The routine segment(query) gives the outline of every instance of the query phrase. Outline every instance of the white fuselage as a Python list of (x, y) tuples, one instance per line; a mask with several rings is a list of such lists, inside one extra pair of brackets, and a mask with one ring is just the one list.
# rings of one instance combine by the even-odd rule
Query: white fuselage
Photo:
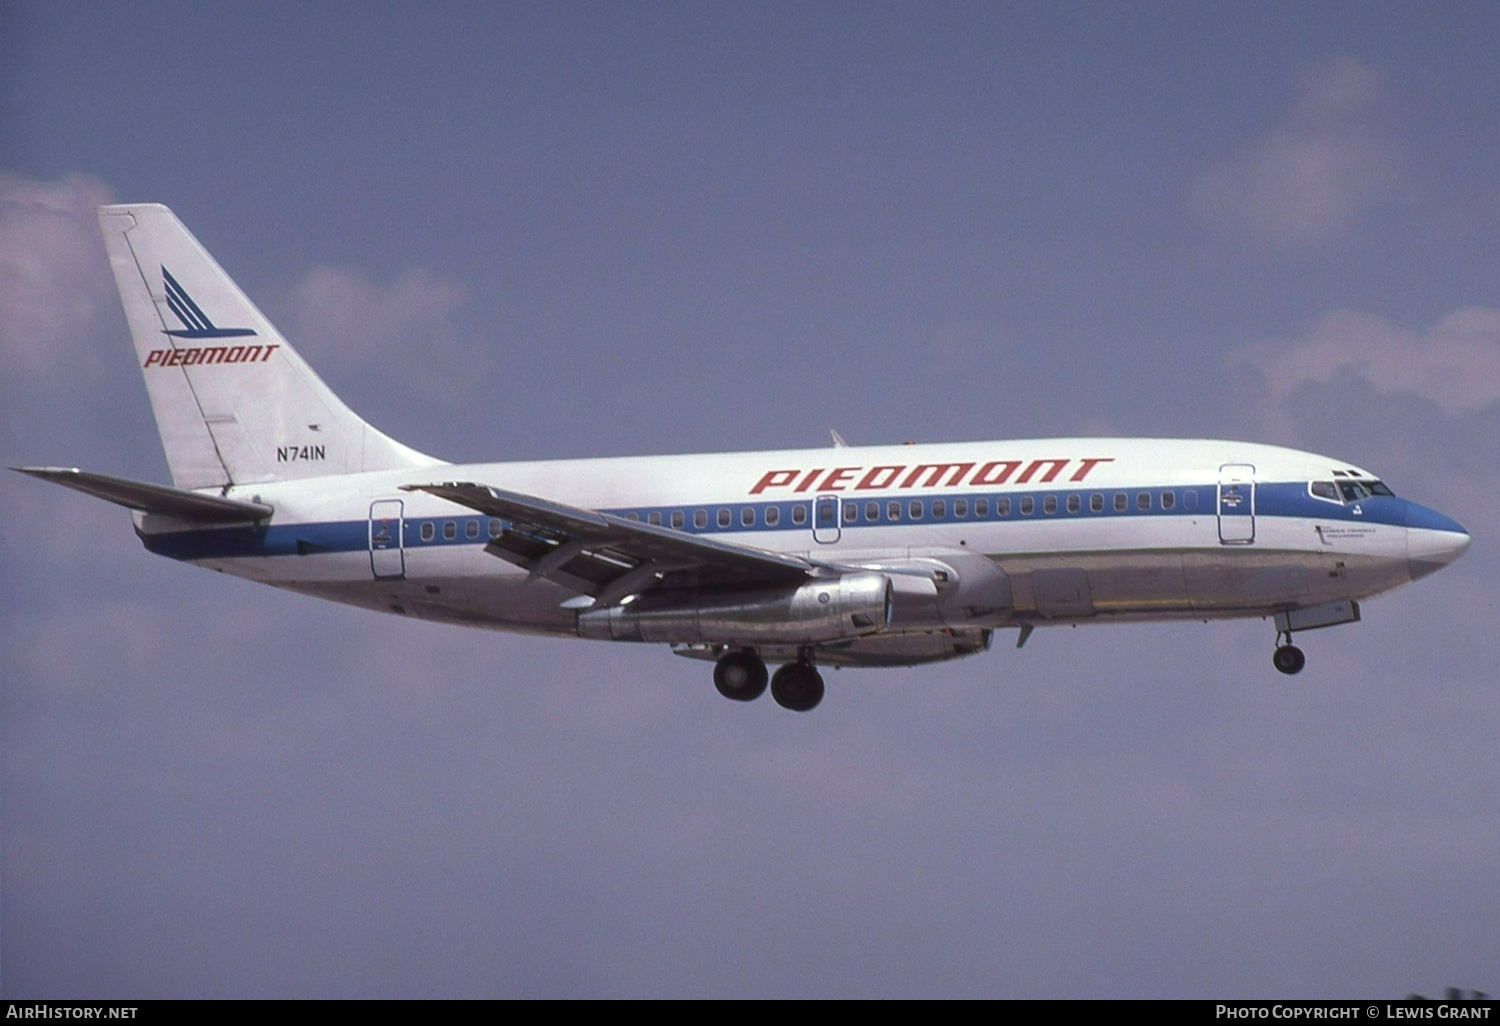
[(1058, 439), (441, 466), (275, 482), (230, 489), (228, 496), (271, 504), (276, 512), (265, 524), (183, 532), (181, 523), (138, 514), (138, 527), (150, 549), (243, 577), (373, 609), (497, 629), (575, 634), (576, 613), (561, 604), (577, 593), (489, 554), (484, 546), (504, 523), (406, 486), (470, 481), (653, 523), (730, 543), (845, 566), (937, 560), (954, 553), (982, 554), (1010, 577), (1011, 606), (975, 621), (977, 626), (1250, 616), (1368, 596), (1396, 587), (1454, 558), (1469, 541), (1457, 524), (1401, 498), (1377, 494), (1356, 502), (1314, 496), (1310, 483), (1374, 479), (1361, 469), (1315, 454), (1253, 443), (1202, 440)]

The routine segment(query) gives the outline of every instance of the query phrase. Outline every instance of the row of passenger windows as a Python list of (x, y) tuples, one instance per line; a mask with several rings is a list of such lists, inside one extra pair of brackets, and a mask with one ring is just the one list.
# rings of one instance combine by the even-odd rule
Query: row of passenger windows
[[(466, 539), (475, 540), (479, 538), (483, 530), (479, 518), (468, 518), (463, 523), (463, 532)], [(430, 542), (435, 540), (437, 531), (436, 521), (423, 521), (420, 526), (421, 541)], [(445, 541), (455, 541), (459, 534), (459, 523), (451, 520), (442, 522), (442, 535)], [(502, 520), (488, 517), (488, 534), (491, 539), (498, 538), (503, 532)]]
[[(876, 501), (843, 503), (843, 524), (903, 520), (903, 503), (898, 500), (889, 500), (883, 504)], [(929, 507), (923, 500), (913, 499), (904, 504), (905, 519), (924, 520), (930, 507), (931, 519), (946, 519), (949, 515), (949, 500), (932, 499)], [(1158, 494), (1142, 491), (1133, 496), (1135, 508), (1140, 511), (1151, 511), (1154, 507), (1169, 512), (1177, 507), (1176, 492), (1165, 491)], [(1009, 496), (994, 499), (994, 516), (1003, 518), (1011, 516), (1016, 509), (1022, 517), (1035, 514), (1037, 503), (1033, 496), (1024, 496), (1014, 502)], [(1046, 515), (1057, 514), (1061, 502), (1068, 513), (1076, 514), (1082, 511), (1083, 497), (1073, 493), (1063, 498), (1053, 494), (1041, 496), (1041, 510)], [(1132, 504), (1128, 493), (1116, 492), (1109, 501), (1104, 494), (1094, 493), (1088, 497), (1089, 510), (1094, 513), (1104, 512), (1108, 503), (1117, 512), (1127, 512)], [(970, 502), (966, 499), (955, 499), (951, 502), (953, 519), (967, 519), (970, 515)], [(986, 518), (990, 516), (990, 500), (985, 497), (973, 500), (973, 517)], [(1196, 493), (1189, 493), (1193, 500), (1192, 505), (1196, 505)]]
[[(888, 522), (933, 519), (963, 519), (991, 517), (992, 499), (986, 498), (939, 499), (928, 500), (843, 501), (841, 524)], [(1127, 512), (1132, 506), (1139, 511), (1172, 511), (1178, 506), (1175, 491), (1155, 492), (1143, 491), (1133, 494), (1118, 491), (1111, 496), (1096, 492), (1087, 497), (1089, 511), (1102, 514), (1108, 506), (1116, 512)], [(782, 516), (782, 508), (771, 504), (762, 511), (752, 506), (740, 507), (738, 517), (741, 527), (755, 527), (762, 519), (766, 527), (778, 527)], [(993, 500), (993, 515), (1002, 519), (1018, 512), (1023, 516), (1034, 515), (1038, 504), (1035, 496), (1024, 496), (1016, 500), (1003, 496)], [(1057, 514), (1060, 507), (1073, 514), (1082, 513), (1084, 497), (1078, 494), (1063, 496), (1051, 494), (1040, 497), (1040, 508), (1045, 515)], [(684, 510), (646, 512), (644, 521), (654, 526), (685, 527), (687, 514)], [(808, 508), (804, 503), (791, 506), (789, 517), (792, 524), (803, 527), (808, 522)], [(719, 507), (713, 515), (719, 528), (730, 528), (735, 521), (734, 510)], [(694, 529), (705, 529), (709, 522), (709, 510), (699, 509), (691, 512)], [(1197, 493), (1189, 490), (1184, 497), (1185, 509), (1197, 508)], [(626, 513), (627, 519), (642, 520), (640, 512)], [(818, 526), (834, 526), (830, 523), (820, 522)]]
[[(748, 528), (757, 524), (757, 513), (754, 507), (743, 507), (740, 512), (740, 524)], [(721, 508), (716, 511), (716, 525), (721, 528), (729, 528), (734, 520), (731, 509)], [(792, 524), (805, 525), (807, 521), (807, 509), (805, 505), (797, 505), (791, 508), (790, 517)], [(780, 523), (781, 511), (776, 505), (765, 509), (764, 519), (766, 526), (776, 526)], [(693, 525), (695, 529), (705, 529), (708, 525), (708, 510), (699, 509), (693, 512)], [(671, 527), (678, 529), (685, 527), (686, 515), (684, 511), (675, 510), (670, 512), (668, 521)], [(655, 526), (663, 525), (663, 512), (652, 511), (647, 514), (646, 522)], [(640, 520), (640, 514), (632, 512), (625, 515), (632, 520)]]
[[(949, 519), (987, 518), (993, 515), (999, 518), (1034, 515), (1039, 505), (1035, 496), (1023, 496), (1013, 501), (1012, 497), (939, 499), (843, 501), (841, 524), (911, 521)], [(1133, 504), (1137, 511), (1173, 511), (1177, 506), (1177, 495), (1169, 490), (1156, 493), (1141, 490), (1132, 496), (1124, 492), (1090, 494), (1087, 498), (1090, 513), (1104, 513), (1107, 507), (1118, 513), (1127, 512)], [(486, 530), (480, 518), (467, 518), (462, 521), (421, 521), (419, 534), (423, 542), (435, 541), (440, 527), (443, 541), (457, 541), (461, 530), (466, 540), (478, 540)], [(741, 527), (780, 526), (783, 510), (774, 504), (759, 510), (751, 505), (739, 508), (738, 520)], [(1084, 496), (1047, 494), (1039, 499), (1043, 515), (1055, 515), (1061, 507), (1071, 514), (1082, 513)], [(647, 524), (682, 529), (687, 525), (687, 510), (648, 511), (644, 519)], [(806, 503), (791, 506), (788, 515), (792, 525), (807, 526), (809, 513)], [(731, 528), (735, 520), (734, 510), (720, 507), (712, 516), (718, 528)], [(700, 530), (708, 528), (710, 511), (698, 508), (691, 513), (693, 528)], [(498, 518), (485, 518), (489, 539), (500, 537), (504, 523)], [(1189, 491), (1184, 494), (1184, 509), (1197, 508), (1197, 492)], [(826, 522), (821, 520), (818, 527), (833, 527), (830, 503)], [(626, 518), (638, 521), (643, 518), (639, 512), (628, 512)]]

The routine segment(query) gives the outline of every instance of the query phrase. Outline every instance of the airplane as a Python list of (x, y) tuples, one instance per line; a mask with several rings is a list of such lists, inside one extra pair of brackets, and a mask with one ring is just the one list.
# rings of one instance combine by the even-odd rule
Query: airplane
[(1276, 629), (1273, 666), (1294, 675), (1306, 662), (1293, 633), (1358, 621), (1361, 601), (1439, 570), (1466, 551), (1471, 538), (1455, 520), (1394, 494), (1376, 475), (1346, 461), (1267, 444), (1202, 439), (1076, 438), (851, 447), (835, 433), (833, 448), (455, 465), (410, 449), (371, 426), (343, 404), (165, 205), (131, 204), (99, 207), (99, 222), (174, 484), (165, 487), (67, 468), (12, 468), (126, 507), (148, 552), (309, 595), (397, 615), (490, 629), (669, 645), (679, 655), (713, 662), (716, 689), (742, 703), (769, 690), (783, 708), (807, 712), (825, 696), (819, 667), (912, 666), (985, 652), (997, 629), (1016, 629), (1019, 648), (1037, 627), (1141, 621), (1270, 617)]

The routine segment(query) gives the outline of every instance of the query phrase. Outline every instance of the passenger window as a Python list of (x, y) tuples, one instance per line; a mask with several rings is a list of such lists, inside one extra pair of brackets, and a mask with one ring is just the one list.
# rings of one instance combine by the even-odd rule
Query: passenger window
[(626, 514), (627, 519), (634, 521), (639, 521), (640, 517), (639, 513), (633, 511)]
[(1149, 492), (1140, 492), (1137, 496), (1137, 508), (1142, 511), (1148, 511), (1151, 507), (1151, 497)]
[(1172, 510), (1175, 506), (1175, 493), (1169, 490), (1163, 492), (1161, 496), (1161, 508), (1164, 510)]
[(975, 516), (981, 518), (988, 517), (989, 513), (989, 499), (982, 498), (975, 501)]
[(1184, 499), (1184, 507), (1188, 510), (1193, 510), (1197, 508), (1198, 502), (1198, 494), (1196, 490), (1191, 489), (1185, 492)]
[(455, 522), (451, 521), (446, 521), (443, 527), (443, 535), (445, 540), (452, 540), (456, 539), (457, 533), (457, 526)]
[(911, 519), (918, 520), (923, 517), (923, 503), (919, 500), (911, 500), (908, 504), (908, 512)]
[(708, 519), (706, 510), (699, 509), (694, 512), (693, 520), (695, 528), (702, 529), (707, 527)]
[(776, 526), (779, 522), (779, 506), (768, 506), (765, 512), (765, 521), (768, 526)]
[(1078, 513), (1081, 509), (1081, 498), (1077, 495), (1069, 495), (1066, 501), (1067, 511), (1070, 513)]
[(1048, 495), (1044, 497), (1043, 504), (1044, 513), (1048, 515), (1055, 514), (1058, 508), (1057, 497), (1054, 495)]
[(489, 537), (492, 539), (498, 538), (503, 532), (503, 522), (497, 518), (493, 518), (489, 520), (488, 529)]
[(879, 506), (878, 502), (871, 501), (866, 503), (865, 508), (865, 519), (869, 522), (877, 522), (879, 519)]
[(478, 519), (471, 519), (466, 522), (465, 531), (466, 537), (470, 539), (478, 539), (480, 532), (480, 525)]
[(946, 517), (946, 500), (938, 499), (933, 501), (932, 506), (932, 514), (935, 519), (940, 519)]
[(717, 513), (717, 525), (721, 528), (728, 528), (731, 524), (731, 520), (732, 516), (731, 511), (725, 508), (720, 508)]
[(1090, 508), (1092, 512), (1098, 513), (1103, 511), (1105, 504), (1103, 494), (1095, 493), (1090, 496)]
[(807, 507), (803, 504), (797, 504), (792, 507), (792, 520), (795, 525), (804, 525), (807, 520)]
[(684, 527), (685, 523), (685, 516), (683, 511), (678, 510), (672, 512), (670, 516), (670, 525), (675, 529), (680, 529)]
[(1008, 517), (1011, 513), (1011, 501), (1009, 497), (996, 499), (996, 513), (997, 517)]
[(901, 518), (901, 509), (899, 501), (889, 501), (887, 508), (887, 519), (890, 521), (899, 521)]
[(754, 526), (756, 519), (756, 514), (753, 507), (744, 507), (741, 512), (741, 526), (748, 527)]
[(1113, 500), (1113, 507), (1116, 512), (1123, 512), (1127, 510), (1128, 504), (1127, 496), (1123, 493), (1115, 493)]
[(1020, 513), (1024, 516), (1030, 516), (1034, 511), (1034, 498), (1027, 496), (1020, 499)]
[(424, 522), (421, 526), (421, 537), (422, 541), (427, 542), (433, 541), (435, 536), (435, 530), (433, 522)]
[(858, 505), (854, 502), (845, 502), (843, 512), (844, 523), (852, 523), (858, 520)]
[(954, 502), (954, 507), (953, 511), (955, 518), (966, 518), (968, 515), (968, 499), (956, 499)]
[(653, 511), (648, 514), (647, 522), (651, 525), (656, 526), (660, 526), (662, 522), (662, 517), (660, 511)]

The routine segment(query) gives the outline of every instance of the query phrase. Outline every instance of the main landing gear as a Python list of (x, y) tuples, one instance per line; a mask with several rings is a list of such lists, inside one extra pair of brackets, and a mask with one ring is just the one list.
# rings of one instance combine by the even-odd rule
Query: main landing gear
[(758, 698), (766, 689), (768, 678), (766, 665), (755, 652), (748, 650), (729, 651), (717, 661), (713, 674), (715, 686), (722, 695), (733, 700), (747, 702)]
[(1293, 645), (1290, 631), (1278, 632), (1277, 641), (1277, 646), (1273, 654), (1273, 664), (1277, 670), (1284, 674), (1294, 675), (1300, 672), (1305, 666), (1306, 658), (1301, 649)]
[[(730, 699), (747, 702), (759, 697), (766, 689), (768, 677), (764, 661), (753, 650), (732, 650), (719, 658), (714, 669), (714, 683), (720, 693)], [(783, 666), (769, 679), (772, 696), (778, 704), (793, 711), (804, 712), (815, 708), (823, 698), (825, 691), (823, 679), (812, 663), (810, 653), (804, 653), (797, 661)]]

